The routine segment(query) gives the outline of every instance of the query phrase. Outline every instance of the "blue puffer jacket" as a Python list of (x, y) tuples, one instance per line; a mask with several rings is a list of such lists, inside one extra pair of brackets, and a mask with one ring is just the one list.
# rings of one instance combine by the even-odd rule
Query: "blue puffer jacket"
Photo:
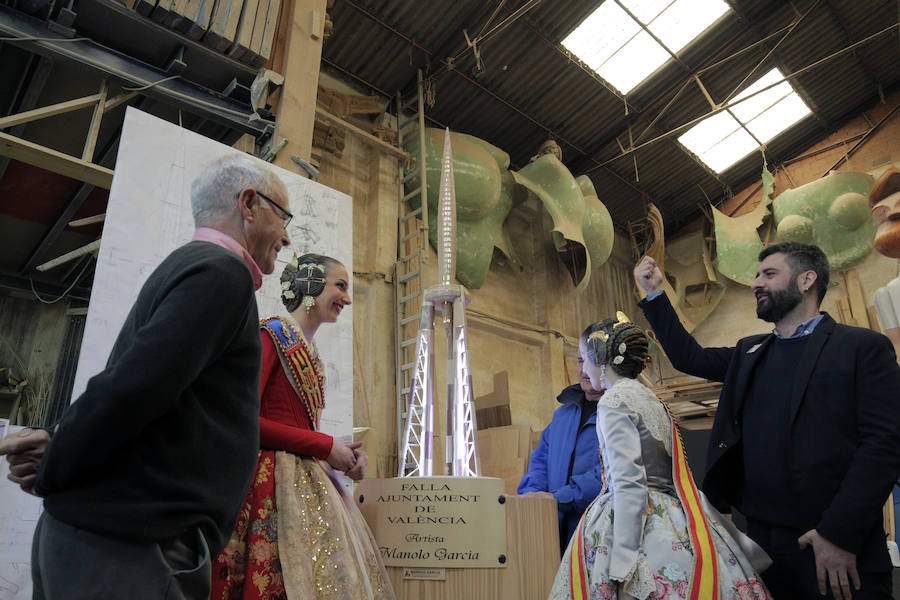
[[(517, 488), (519, 494), (535, 491), (551, 492), (557, 500), (559, 512), (561, 547), (565, 549), (584, 511), (601, 490), (602, 470), (598, 455), (598, 441), (596, 431), (596, 414), (590, 416), (586, 423), (579, 428), (581, 413), (581, 402), (585, 396), (579, 384), (574, 384), (564, 389), (556, 399), (563, 405), (555, 411), (551, 422), (542, 433), (540, 442), (532, 454), (528, 470)], [(569, 466), (574, 451), (575, 458), (571, 478), (567, 479)]]

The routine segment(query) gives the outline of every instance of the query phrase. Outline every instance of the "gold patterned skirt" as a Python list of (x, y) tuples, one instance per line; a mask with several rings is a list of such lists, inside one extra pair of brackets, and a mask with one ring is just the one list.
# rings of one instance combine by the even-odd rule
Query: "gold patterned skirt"
[(279, 451), (276, 455), (275, 470), (275, 489), (278, 520), (278, 546), (285, 589), (288, 599), (369, 600), (391, 600), (395, 597), (373, 536), (357, 506), (348, 495), (338, 490), (323, 466), (318, 461)]

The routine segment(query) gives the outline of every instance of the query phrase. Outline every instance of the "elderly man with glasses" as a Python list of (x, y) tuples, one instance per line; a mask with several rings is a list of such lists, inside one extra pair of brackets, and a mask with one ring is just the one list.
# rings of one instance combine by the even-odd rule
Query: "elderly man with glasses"
[(193, 240), (167, 256), (144, 284), (119, 334), (105, 370), (93, 377), (50, 435), (42, 429), (25, 430), (0, 442), (0, 455), (7, 454), (11, 479), (28, 491), (43, 497), (45, 510), (35, 532), (32, 555), (34, 598), (208, 598), (210, 587), (210, 558), (222, 550), (234, 525), (254, 471), (258, 448), (258, 388), (261, 350), (254, 290), (260, 287), (263, 273), (272, 273), (279, 250), (290, 243), (285, 226), (290, 220), (287, 187), (262, 163), (245, 155), (234, 155), (209, 166), (191, 185), (191, 206), (197, 230)]

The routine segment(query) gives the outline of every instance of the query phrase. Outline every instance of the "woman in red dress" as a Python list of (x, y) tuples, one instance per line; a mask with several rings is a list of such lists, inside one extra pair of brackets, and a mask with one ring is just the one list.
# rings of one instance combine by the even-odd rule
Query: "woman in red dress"
[(212, 599), (292, 599), (394, 599), (394, 595), (371, 532), (354, 502), (334, 479), (332, 467), (357, 481), (363, 477), (368, 460), (359, 443), (345, 445), (318, 430), (319, 417), (324, 406), (324, 370), (313, 339), (320, 324), (335, 322), (344, 306), (351, 304), (347, 269), (333, 258), (310, 253), (292, 261), (282, 272), (282, 300), (291, 317), (274, 317), (261, 321), (262, 363), (261, 379), (260, 450), (255, 476), (230, 540), (212, 566)]

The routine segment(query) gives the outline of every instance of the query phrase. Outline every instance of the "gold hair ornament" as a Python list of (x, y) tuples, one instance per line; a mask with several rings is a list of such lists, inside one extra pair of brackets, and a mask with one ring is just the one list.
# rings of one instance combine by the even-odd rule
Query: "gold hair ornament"
[(602, 330), (598, 330), (590, 334), (588, 338), (590, 340), (594, 339), (598, 339), (605, 343), (608, 340), (609, 336), (606, 332)]

